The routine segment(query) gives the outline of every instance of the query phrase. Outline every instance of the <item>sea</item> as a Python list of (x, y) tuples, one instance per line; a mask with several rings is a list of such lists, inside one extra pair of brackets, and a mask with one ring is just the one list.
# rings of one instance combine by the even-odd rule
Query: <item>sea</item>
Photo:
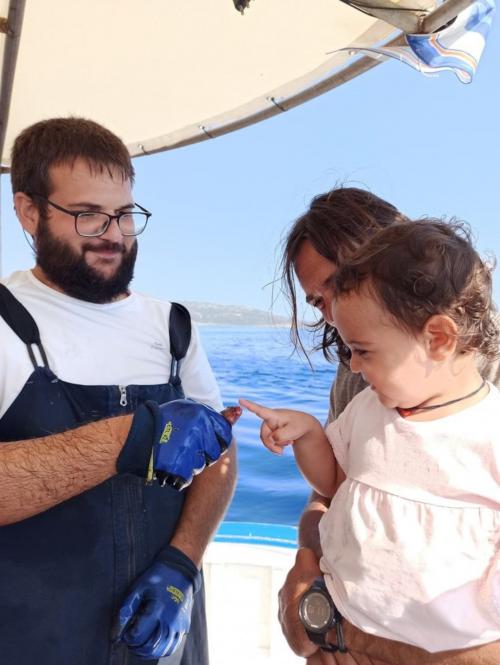
[[(294, 353), (287, 328), (271, 328), (251, 326), (206, 326), (200, 326), (200, 334), (211, 365), (219, 384), (225, 406), (237, 404), (239, 398), (247, 398), (270, 407), (284, 407), (307, 411), (324, 423), (328, 412), (330, 387), (335, 376), (335, 365), (326, 361), (320, 352), (310, 355), (313, 369), (304, 358)], [(291, 446), (287, 447), (282, 455), (274, 455), (259, 441), (260, 419), (245, 410), (233, 430), (238, 448), (239, 474), (236, 492), (225, 519), (231, 521), (296, 525), (311, 490), (295, 465)], [(313, 343), (311, 335), (305, 330), (305, 345), (308, 349)]]

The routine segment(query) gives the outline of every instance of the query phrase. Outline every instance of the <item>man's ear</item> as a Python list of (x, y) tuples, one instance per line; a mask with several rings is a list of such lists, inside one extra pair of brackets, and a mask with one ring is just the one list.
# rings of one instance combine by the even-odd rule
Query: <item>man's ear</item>
[(424, 334), (429, 354), (433, 360), (440, 361), (444, 360), (452, 355), (456, 352), (457, 345), (458, 329), (455, 323), (449, 316), (443, 315), (434, 315), (429, 318), (424, 327)]
[(31, 237), (35, 237), (37, 232), (40, 217), (38, 208), (29, 196), (22, 192), (16, 192), (14, 196), (14, 205), (17, 216), (23, 228)]

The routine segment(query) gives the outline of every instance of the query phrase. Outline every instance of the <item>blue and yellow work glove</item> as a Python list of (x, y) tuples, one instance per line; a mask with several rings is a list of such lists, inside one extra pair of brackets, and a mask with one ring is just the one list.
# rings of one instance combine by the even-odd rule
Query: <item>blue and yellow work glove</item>
[(179, 399), (160, 405), (149, 401), (140, 406), (135, 413), (130, 432), (117, 462), (118, 473), (131, 473), (145, 477), (150, 481), (157, 480), (163, 485), (167, 484), (179, 490), (190, 484), (194, 475), (215, 462), (228, 448), (232, 439), (232, 427), (241, 413), (240, 407), (229, 407), (221, 414), (210, 407), (190, 399)]
[(170, 546), (162, 551), (155, 561), (134, 583), (129, 593), (123, 602), (119, 611), (117, 627), (114, 637), (115, 641), (119, 640), (126, 644), (132, 653), (146, 659), (154, 659), (172, 655), (181, 643), (185, 634), (189, 632), (194, 595), (201, 586), (201, 575), (193, 562), (177, 548)]

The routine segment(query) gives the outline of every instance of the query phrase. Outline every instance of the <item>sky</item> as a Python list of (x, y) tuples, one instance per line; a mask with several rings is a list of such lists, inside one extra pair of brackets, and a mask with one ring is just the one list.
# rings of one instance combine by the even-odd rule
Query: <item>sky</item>
[[(282, 239), (294, 220), (306, 209), (312, 197), (339, 183), (365, 187), (395, 204), (410, 217), (453, 215), (471, 223), (479, 251), (500, 255), (499, 219), (500, 215), (500, 22), (496, 19), (474, 81), (469, 85), (461, 84), (450, 71), (429, 79), (401, 63), (389, 62), (297, 108), (237, 132), (191, 146), (133, 160), (136, 168), (135, 200), (153, 212), (147, 231), (141, 236), (134, 288), (163, 299), (243, 305), (270, 310), (282, 314), (288, 311), (279, 297), (279, 283), (273, 288)], [(2, 275), (33, 266), (33, 257), (12, 211), (9, 177), (2, 176)], [(500, 301), (500, 276), (495, 277), (495, 300)]]

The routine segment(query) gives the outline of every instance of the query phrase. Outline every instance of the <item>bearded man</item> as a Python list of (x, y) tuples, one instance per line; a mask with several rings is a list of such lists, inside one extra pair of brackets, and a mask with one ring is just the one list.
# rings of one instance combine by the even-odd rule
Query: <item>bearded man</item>
[[(234, 447), (183, 491), (145, 481), (152, 441), (157, 434), (159, 406), (185, 396), (219, 411), (222, 406), (219, 391), (195, 328), (192, 332), (188, 313), (183, 308), (130, 291), (137, 251), (137, 236), (145, 230), (151, 213), (132, 198), (134, 171), (127, 149), (120, 139), (99, 124), (82, 118), (57, 118), (40, 122), (24, 130), (14, 142), (11, 173), (16, 213), (25, 232), (32, 238), (37, 263), (32, 270), (15, 272), (4, 280), (0, 292), (0, 442), (8, 457), (0, 455), (0, 485), (14, 493), (19, 478), (24, 484), (23, 501), (0, 506), (0, 639), (3, 662), (21, 665), (132, 665), (166, 656), (165, 664), (202, 665), (208, 662), (201, 564), (203, 553), (231, 498), (235, 481)], [(80, 425), (135, 413), (125, 446), (105, 447), (97, 429), (87, 429), (83, 444)], [(67, 431), (64, 447), (52, 437), (35, 447), (29, 440)], [(204, 440), (225, 438), (216, 417), (210, 414), (216, 434), (208, 427)], [(26, 489), (26, 476), (31, 475), (31, 495)]]

